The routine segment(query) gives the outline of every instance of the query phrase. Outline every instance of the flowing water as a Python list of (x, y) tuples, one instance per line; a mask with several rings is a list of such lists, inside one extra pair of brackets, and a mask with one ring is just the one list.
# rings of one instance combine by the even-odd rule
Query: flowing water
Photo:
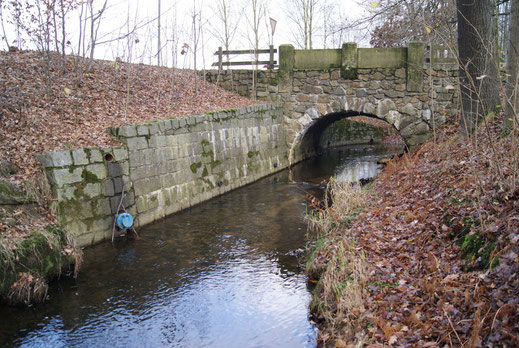
[(371, 147), (334, 149), (321, 156), (297, 165), (290, 171), (281, 172), (145, 227), (137, 240), (121, 239), (113, 245), (108, 242), (84, 250), (85, 262), (77, 279), (63, 279), (52, 283), (48, 302), (26, 309), (0, 306), (0, 345), (31, 347), (172, 347), (315, 347), (316, 328), (309, 319), (308, 306), (310, 295), (304, 270), (299, 264), (305, 243), (306, 193), (319, 194), (323, 187), (322, 182), (334, 174), (344, 180), (372, 177), (380, 167), (375, 163), (381, 156), (399, 151), (370, 146)]

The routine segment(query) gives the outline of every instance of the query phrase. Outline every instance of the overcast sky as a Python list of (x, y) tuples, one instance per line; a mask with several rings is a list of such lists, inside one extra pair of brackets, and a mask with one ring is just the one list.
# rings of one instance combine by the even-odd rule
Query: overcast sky
[[(118, 57), (128, 61), (128, 44), (132, 46), (132, 62), (157, 64), (157, 28), (158, 0), (108, 0), (108, 5), (99, 29), (98, 40), (102, 44), (96, 47), (96, 58), (112, 60)], [(202, 16), (197, 16), (197, 21), (201, 19), (202, 29), (197, 49), (197, 67), (201, 68), (204, 63), (207, 68), (216, 60), (213, 54), (221, 44), (214, 34), (217, 31), (221, 31), (222, 25), (215, 13), (216, 0), (161, 0), (161, 56), (164, 64), (171, 65), (175, 54), (177, 67), (193, 68), (193, 11)], [(260, 44), (261, 48), (267, 48), (269, 41), (266, 32), (270, 17), (277, 21), (275, 34), (273, 39), (275, 47), (287, 43), (295, 43), (292, 30), (296, 26), (287, 16), (287, 1), (263, 0), (267, 5), (261, 26), (262, 36)], [(253, 49), (250, 38), (249, 11), (248, 0), (229, 0), (239, 14), (232, 21), (239, 20), (237, 32), (231, 44), (231, 49)], [(335, 4), (333, 23), (346, 19), (351, 22), (363, 14), (362, 8), (353, 0), (319, 0), (319, 6)], [(370, 42), (364, 33), (346, 31), (341, 38), (342, 42), (355, 41), (364, 47)], [(67, 26), (70, 33), (72, 45), (77, 41), (78, 13), (71, 13)], [(314, 48), (323, 48), (322, 29), (318, 28), (314, 38)], [(122, 36), (135, 26), (141, 27), (132, 34), (131, 41), (125, 39), (112, 41), (117, 37)], [(184, 43), (189, 44), (186, 55), (179, 54)], [(94, 0), (99, 9), (102, 5), (104, 0)], [(14, 38), (13, 31), (10, 27), (8, 37)], [(334, 46), (340, 48), (340, 43), (336, 42)], [(328, 46), (333, 45), (329, 38)], [(238, 60), (244, 60), (243, 56)]]

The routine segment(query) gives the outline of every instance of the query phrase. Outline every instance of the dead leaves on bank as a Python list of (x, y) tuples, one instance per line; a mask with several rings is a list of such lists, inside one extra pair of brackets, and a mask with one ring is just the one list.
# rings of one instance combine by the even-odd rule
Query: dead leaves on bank
[[(514, 347), (519, 345), (519, 204), (517, 192), (517, 161), (510, 137), (501, 137), (500, 121), (498, 120), (488, 128), (490, 138), (484, 133), (478, 134), (477, 141), (458, 141), (455, 126), (441, 131), (437, 145), (428, 142), (417, 151), (391, 161), (374, 186), (372, 204), (351, 227), (345, 229), (345, 238), (357, 240), (357, 245), (366, 252), (370, 266), (363, 327), (356, 328), (364, 333), (364, 345), (380, 348), (384, 345), (410, 347), (472, 347), (493, 346)], [(325, 338), (335, 337), (338, 345), (348, 341), (349, 333), (324, 329)]]
[[(93, 146), (108, 147), (119, 143), (106, 131), (106, 127), (140, 123), (215, 110), (234, 108), (259, 103), (236, 95), (205, 82), (199, 75), (196, 79), (193, 71), (156, 67), (139, 64), (132, 65), (102, 61), (95, 61), (90, 72), (86, 73), (76, 66), (73, 57), (67, 57), (65, 72), (60, 66), (58, 57), (51, 56), (49, 76), (45, 73), (46, 69), (44, 60), (38, 52), (27, 51), (5, 52), (0, 51), (0, 162), (13, 164), (17, 169), (16, 173), (9, 173), (5, 179), (22, 188), (27, 181), (37, 181), (42, 172), (33, 154)], [(39, 201), (40, 218), (34, 219), (25, 214), (21, 220), (10, 212), (0, 211), (0, 237), (22, 238), (29, 233), (55, 221), (46, 204)]]
[(106, 127), (127, 124), (133, 124), (215, 110), (235, 108), (258, 103), (236, 95), (205, 82), (199, 75), (196, 79), (193, 71), (150, 66), (140, 64), (130, 65), (122, 62), (116, 66), (111, 62), (96, 61), (89, 73), (80, 73), (71, 56), (67, 58), (65, 72), (58, 66), (58, 57), (52, 57), (50, 64), (50, 75), (46, 76), (44, 59), (36, 52), (0, 52), (0, 160), (5, 159), (21, 168), (17, 176), (23, 178), (31, 176), (38, 166), (32, 154), (89, 146), (111, 146), (117, 143), (106, 131)]

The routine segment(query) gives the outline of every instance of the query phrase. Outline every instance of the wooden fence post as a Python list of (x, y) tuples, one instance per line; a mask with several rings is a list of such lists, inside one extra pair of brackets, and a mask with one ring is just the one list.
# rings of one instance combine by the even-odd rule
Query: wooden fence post
[(272, 69), (274, 68), (274, 46), (272, 45), (270, 45), (270, 52), (269, 67), (267, 68)]
[(223, 53), (222, 47), (220, 46), (218, 50), (218, 69), (220, 73), (222, 70)]

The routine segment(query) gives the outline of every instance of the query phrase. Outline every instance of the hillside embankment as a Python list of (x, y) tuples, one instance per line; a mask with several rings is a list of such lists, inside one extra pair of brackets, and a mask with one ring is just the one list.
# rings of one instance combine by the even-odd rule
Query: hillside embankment
[(316, 240), (306, 268), (316, 287), (311, 305), (314, 320), (320, 325), (319, 343), (323, 346), (352, 347), (366, 345), (373, 347), (391, 346), (424, 347), (464, 346), (469, 347), (492, 346), (512, 347), (519, 345), (519, 225), (518, 134), (502, 128), (502, 119), (497, 117), (492, 122), (482, 124), (477, 134), (468, 139), (459, 139), (458, 126), (449, 126), (440, 130), (432, 140), (402, 157), (393, 159), (368, 190), (359, 191), (346, 184), (332, 182), (328, 192), (332, 206), (314, 201), (315, 211), (309, 218)]
[(48, 57), (33, 51), (0, 52), (0, 297), (7, 298), (10, 302), (28, 304), (42, 300), (46, 297), (47, 279), (67, 273), (77, 273), (81, 260), (81, 251), (74, 247), (73, 241), (60, 228), (51, 207), (53, 196), (42, 168), (35, 158), (35, 154), (92, 146), (107, 147), (119, 144), (107, 130), (108, 127), (144, 123), (156, 120), (253, 105), (259, 102), (235, 95), (206, 82), (194, 71), (112, 61), (89, 61), (80, 57), (52, 55)]

